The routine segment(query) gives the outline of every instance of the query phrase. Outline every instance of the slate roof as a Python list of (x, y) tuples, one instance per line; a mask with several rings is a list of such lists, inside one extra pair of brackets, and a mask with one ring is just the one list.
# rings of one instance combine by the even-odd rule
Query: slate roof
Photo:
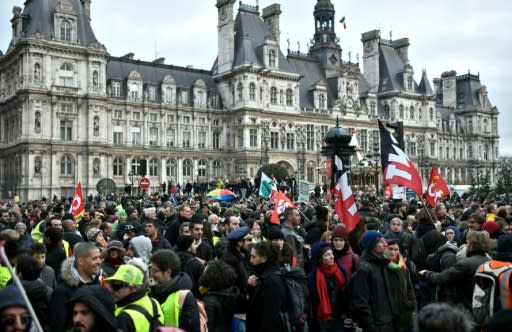
[(175, 66), (135, 60), (111, 57), (107, 64), (107, 80), (113, 79), (120, 80), (124, 80), (127, 78), (131, 71), (135, 70), (141, 74), (143, 82), (146, 83), (158, 84), (162, 82), (163, 78), (167, 75), (171, 75), (175, 81), (177, 87), (192, 87), (197, 80), (200, 79), (204, 81), (208, 90), (213, 91), (217, 90), (216, 86), (212, 78), (211, 72), (203, 70)]
[(464, 103), (466, 107), (469, 106), (481, 106), (478, 97), (478, 95), (482, 86), (478, 76), (469, 74), (463, 75), (457, 77), (456, 83), (457, 99), (457, 104)]
[(288, 61), (292, 69), (292, 71), (301, 75), (300, 84), (300, 106), (307, 108), (314, 108), (312, 97), (310, 91), (317, 82), (321, 80), (325, 80), (324, 72), (321, 68), (320, 65), (316, 59), (312, 59), (304, 56), (294, 56), (290, 55), (288, 58)]
[[(379, 45), (379, 61), (380, 77), (379, 92), (396, 91), (406, 91), (403, 82), (403, 72), (406, 66), (392, 45), (382, 41)], [(417, 83), (414, 80), (414, 91), (419, 92)]]
[(425, 69), (422, 74), (422, 79), (421, 77), (420, 83), (417, 89), (418, 91), (419, 92), (424, 94), (433, 95), (434, 93), (432, 88), (427, 77)]
[[(25, 37), (30, 37), (37, 32), (41, 34), (45, 39), (50, 40), (54, 37), (54, 21), (53, 16), (59, 0), (26, 0), (23, 12), (23, 27), (22, 29)], [(78, 36), (81, 46), (87, 46), (92, 42), (97, 41), (89, 21), (84, 12), (79, 0), (68, 0), (73, 6), (78, 15), (77, 22)]]

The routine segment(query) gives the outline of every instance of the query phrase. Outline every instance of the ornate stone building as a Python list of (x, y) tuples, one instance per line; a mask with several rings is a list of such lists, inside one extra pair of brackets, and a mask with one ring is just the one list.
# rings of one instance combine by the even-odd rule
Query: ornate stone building
[(220, 177), (227, 178), (253, 177), (261, 165), (269, 162), (282, 164), (292, 177), (299, 177), (314, 183), (321, 182), (326, 165), (320, 152), (325, 134), (338, 117), (341, 125), (356, 131), (361, 152), (376, 159), (378, 150), (377, 118), (387, 122), (403, 121), (406, 152), (419, 165), (425, 179), (429, 164), (438, 164), (448, 183), (468, 183), (471, 176), (488, 172), (493, 178), (499, 157), (497, 123), (498, 111), (489, 101), (486, 89), (475, 74), (458, 75), (454, 71), (444, 73), (431, 85), (424, 71), (418, 84), (414, 78), (414, 70), (408, 56), (409, 39), (384, 40), (376, 29), (362, 34), (363, 61), (342, 61), (342, 44), (335, 32), (334, 5), (328, 0), (318, 0), (314, 6), (313, 21), (315, 32), (306, 54), (289, 50), (284, 54), (280, 42), (280, 6), (275, 4), (263, 9), (240, 3), (235, 15), (234, 0), (217, 0), (218, 18), (218, 54), (210, 71), (166, 65), (162, 57), (153, 61), (134, 60), (133, 52), (116, 58), (96, 39), (90, 23), (90, 0), (28, 0), (23, 8), (13, 7), (12, 40), (4, 55), (0, 53), (0, 198), (18, 194), (25, 200), (54, 195), (71, 195), (76, 182), (81, 181), (86, 194), (95, 192), (98, 181), (105, 178), (112, 179), (119, 188), (137, 181), (141, 168), (145, 168), (154, 188), (167, 181), (178, 183), (210, 181)]

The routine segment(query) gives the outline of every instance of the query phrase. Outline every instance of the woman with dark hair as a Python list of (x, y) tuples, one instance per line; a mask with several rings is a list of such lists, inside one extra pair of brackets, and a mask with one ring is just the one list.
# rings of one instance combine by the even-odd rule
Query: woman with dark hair
[(230, 331), (234, 313), (238, 313), (245, 312), (247, 302), (245, 296), (241, 294), (237, 287), (233, 286), (237, 277), (235, 270), (229, 265), (221, 260), (211, 260), (207, 265), (202, 276), (199, 278), (200, 290), (203, 295), (203, 300), (205, 305), (205, 309), (208, 317), (208, 330), (211, 332), (219, 332)]
[(289, 244), (284, 241), (284, 235), (280, 228), (276, 227), (272, 227), (269, 231), (267, 236), (269, 241), (274, 244), (276, 244), (280, 252), (279, 257), (279, 266), (282, 267), (290, 266), (291, 267), (296, 267), (297, 261), (292, 248)]
[(335, 230), (332, 233), (332, 237), (331, 241), (325, 241), (332, 244), (333, 252), (337, 265), (346, 273), (347, 281), (356, 270), (359, 263), (359, 256), (353, 252), (348, 239), (348, 234), (343, 226), (337, 226)]
[(285, 326), (281, 319), (281, 313), (286, 312), (287, 304), (287, 300), (286, 287), (278, 266), (279, 250), (276, 245), (269, 242), (258, 242), (252, 247), (250, 255), (250, 261), (255, 273), (248, 278), (248, 286), (249, 299), (246, 324), (247, 332), (261, 332), (266, 331), (281, 332), (285, 332)]

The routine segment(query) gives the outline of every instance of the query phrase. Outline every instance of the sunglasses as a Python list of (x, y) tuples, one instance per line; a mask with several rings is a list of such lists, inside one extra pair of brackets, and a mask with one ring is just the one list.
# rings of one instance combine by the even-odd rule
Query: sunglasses
[(19, 317), (22, 324), (24, 325), (28, 325), (30, 324), (32, 320), (31, 316), (27, 315), (19, 316), (15, 316), (9, 315), (11, 316), (8, 316), (0, 318), (0, 325), (5, 326), (10, 326), (15, 324), (16, 322), (16, 318)]
[(125, 284), (126, 283), (113, 283), (111, 284), (110, 285), (110, 286), (113, 291), (117, 291), (129, 285)]

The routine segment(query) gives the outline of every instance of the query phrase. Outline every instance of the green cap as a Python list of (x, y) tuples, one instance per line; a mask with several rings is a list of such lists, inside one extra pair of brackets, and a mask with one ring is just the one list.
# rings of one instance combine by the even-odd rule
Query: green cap
[(118, 269), (113, 276), (105, 279), (106, 282), (118, 281), (123, 282), (129, 285), (137, 285), (139, 286), (143, 284), (143, 274), (141, 270), (135, 266), (130, 264), (122, 264)]

